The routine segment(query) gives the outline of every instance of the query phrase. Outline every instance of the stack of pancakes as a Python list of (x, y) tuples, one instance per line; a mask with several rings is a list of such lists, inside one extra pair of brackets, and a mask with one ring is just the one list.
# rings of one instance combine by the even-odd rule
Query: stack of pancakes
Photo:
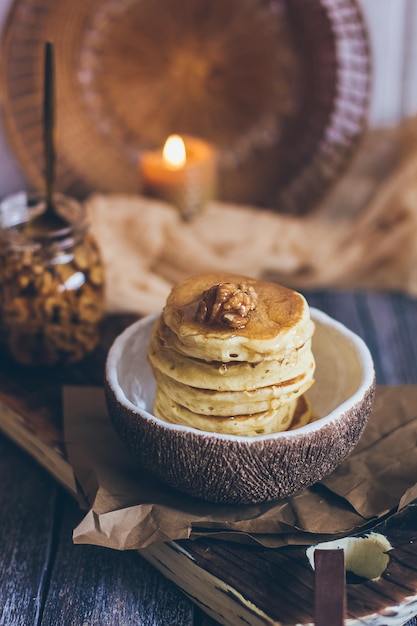
[[(312, 418), (310, 406), (304, 394), (313, 383), (315, 364), (311, 348), (311, 340), (314, 330), (307, 302), (301, 294), (277, 284), (232, 274), (196, 275), (173, 288), (162, 313), (153, 327), (148, 356), (156, 381), (156, 393), (154, 403), (154, 414), (165, 421), (189, 426), (205, 431), (250, 436), (256, 436), (291, 429), (306, 423)], [(252, 297), (252, 308), (242, 307), (232, 316), (221, 309), (228, 306), (223, 300), (213, 304), (218, 315), (201, 315), (201, 305), (208, 293), (232, 294), (234, 288), (236, 299), (241, 292), (248, 298)]]

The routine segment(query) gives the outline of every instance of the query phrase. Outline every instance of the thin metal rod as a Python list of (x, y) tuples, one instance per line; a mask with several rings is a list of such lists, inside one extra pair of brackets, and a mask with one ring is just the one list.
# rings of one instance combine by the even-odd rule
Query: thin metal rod
[(53, 44), (50, 40), (45, 43), (44, 70), (44, 98), (43, 103), (44, 125), (44, 144), (45, 166), (46, 200), (47, 211), (53, 207), (53, 193), (55, 181), (55, 163), (56, 159), (54, 142), (55, 122), (55, 90), (54, 59)]

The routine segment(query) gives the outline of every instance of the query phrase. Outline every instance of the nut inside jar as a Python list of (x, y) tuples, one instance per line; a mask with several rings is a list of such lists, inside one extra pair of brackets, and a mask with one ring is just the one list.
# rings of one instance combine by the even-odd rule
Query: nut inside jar
[(15, 361), (28, 365), (51, 365), (62, 362), (67, 363), (79, 361), (96, 347), (100, 339), (99, 324), (104, 314), (104, 272), (100, 253), (93, 237), (78, 222), (64, 238), (54, 237), (52, 233), (41, 240), (30, 239), (23, 228), (18, 228), (9, 233), (7, 244), (3, 246), (0, 256), (1, 300), (1, 333), (2, 341)]

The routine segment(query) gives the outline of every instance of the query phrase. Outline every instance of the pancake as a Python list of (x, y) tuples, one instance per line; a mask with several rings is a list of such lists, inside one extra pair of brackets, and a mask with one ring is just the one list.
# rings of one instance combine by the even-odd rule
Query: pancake
[(302, 375), (309, 367), (312, 361), (311, 344), (311, 339), (290, 353), (274, 360), (265, 360), (252, 363), (245, 361), (229, 361), (225, 363), (218, 361), (208, 361), (187, 356), (170, 344), (164, 331), (165, 326), (162, 318), (159, 318), (153, 328), (150, 348), (148, 354), (149, 361), (153, 367), (177, 381), (194, 387), (225, 391), (248, 390), (278, 384), (292, 378)]
[(279, 384), (247, 391), (225, 391), (221, 392), (213, 390), (201, 389), (180, 383), (154, 369), (154, 373), (157, 385), (162, 388), (168, 397), (191, 411), (207, 415), (213, 415), (229, 417), (238, 414), (250, 414), (259, 413), (270, 410), (278, 410), (282, 406), (294, 400), (308, 390), (313, 382), (312, 374), (314, 367), (312, 362), (310, 369), (306, 374)]
[[(192, 357), (209, 361), (243, 361), (254, 362), (272, 359), (278, 359), (303, 345), (314, 333), (314, 324), (310, 318), (308, 303), (303, 296), (297, 292), (274, 283), (248, 278), (233, 274), (209, 274), (195, 276), (174, 287), (169, 294), (163, 313), (163, 319), (168, 329), (166, 333), (169, 342), (176, 350)], [(257, 304), (250, 316), (250, 323), (240, 329), (229, 328), (220, 323), (208, 324), (195, 318), (203, 293), (216, 284), (242, 284), (254, 289), (257, 295)]]
[(311, 348), (311, 341), (314, 330), (307, 301), (301, 294), (277, 284), (233, 274), (220, 273), (194, 276), (174, 287), (168, 297), (163, 312), (154, 325), (148, 350), (148, 358), (157, 384), (153, 410), (156, 416), (168, 422), (181, 424), (205, 431), (250, 436), (273, 433), (301, 426), (311, 420), (311, 408), (305, 394), (314, 382), (315, 363)]
[(258, 414), (246, 415), (237, 415), (232, 417), (208, 416), (192, 412), (170, 399), (159, 387), (155, 397), (154, 412), (155, 416), (164, 421), (191, 427), (208, 432), (214, 432), (222, 434), (230, 434), (242, 436), (258, 436), (290, 430), (293, 420), (297, 422), (297, 427), (308, 423), (311, 417), (311, 407), (306, 397), (303, 396), (277, 410), (269, 410)]
[(297, 405), (290, 426), (285, 430), (295, 430), (299, 428), (315, 421), (320, 417), (313, 411), (312, 406), (307, 396), (303, 395), (297, 399)]

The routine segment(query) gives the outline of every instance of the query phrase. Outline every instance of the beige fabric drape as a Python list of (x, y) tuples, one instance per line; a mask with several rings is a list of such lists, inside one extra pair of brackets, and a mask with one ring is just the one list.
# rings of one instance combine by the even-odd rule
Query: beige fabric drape
[(286, 216), (266, 209), (215, 202), (190, 223), (183, 222), (173, 207), (161, 202), (138, 196), (110, 195), (95, 195), (88, 200), (87, 207), (92, 230), (102, 250), (107, 273), (107, 305), (109, 313), (124, 311), (145, 314), (161, 308), (173, 283), (196, 272), (231, 271), (253, 276), (266, 276), (294, 288), (334, 287), (398, 290), (417, 297), (417, 122), (411, 119), (398, 129), (379, 129), (368, 134), (350, 168), (314, 211), (303, 217)]

